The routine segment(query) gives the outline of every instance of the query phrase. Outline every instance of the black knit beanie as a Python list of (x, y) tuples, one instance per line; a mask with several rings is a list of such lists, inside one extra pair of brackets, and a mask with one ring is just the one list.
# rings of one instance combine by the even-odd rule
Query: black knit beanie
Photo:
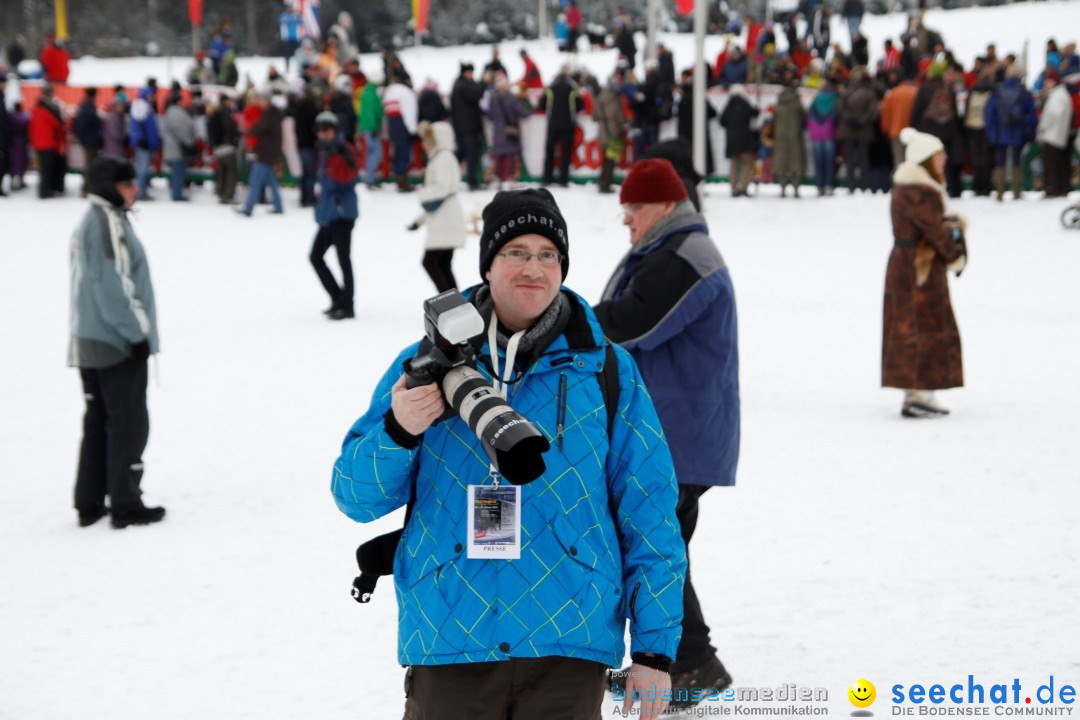
[(130, 162), (124, 158), (112, 155), (101, 155), (92, 163), (87, 171), (87, 187), (88, 193), (99, 196), (119, 208), (123, 208), (124, 200), (115, 187), (116, 183), (131, 181), (136, 177), (134, 168)]
[(561, 267), (563, 281), (567, 275), (569, 263), (568, 254), (568, 237), (566, 223), (551, 193), (545, 189), (525, 189), (510, 191), (499, 191), (483, 211), (483, 230), (480, 240), (480, 275), (483, 280), (497, 253), (511, 240), (522, 235), (534, 233), (550, 239), (563, 256)]

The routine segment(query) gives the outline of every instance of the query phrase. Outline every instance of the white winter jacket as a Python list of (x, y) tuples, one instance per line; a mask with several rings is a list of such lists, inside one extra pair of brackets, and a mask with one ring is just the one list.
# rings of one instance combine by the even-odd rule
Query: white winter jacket
[(460, 166), (454, 153), (455, 144), (452, 126), (446, 122), (436, 122), (431, 125), (434, 141), (434, 150), (430, 153), (425, 171), (423, 186), (418, 189), (417, 198), (425, 209), (416, 222), (426, 226), (427, 232), (425, 250), (464, 248), (466, 240), (464, 214), (461, 202), (456, 193), (460, 182)]
[(1049, 144), (1059, 149), (1064, 149), (1067, 144), (1072, 118), (1072, 104), (1067, 88), (1063, 85), (1059, 84), (1051, 90), (1048, 96), (1038, 123), (1036, 138), (1039, 143)]

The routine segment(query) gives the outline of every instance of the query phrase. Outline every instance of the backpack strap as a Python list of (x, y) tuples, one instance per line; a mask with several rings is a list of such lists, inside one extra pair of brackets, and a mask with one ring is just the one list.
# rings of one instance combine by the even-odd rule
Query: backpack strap
[(605, 336), (605, 360), (602, 372), (596, 373), (605, 404), (607, 420), (607, 427), (609, 439), (612, 433), (614, 420), (618, 412), (620, 390), (619, 386), (618, 363), (613, 343)]

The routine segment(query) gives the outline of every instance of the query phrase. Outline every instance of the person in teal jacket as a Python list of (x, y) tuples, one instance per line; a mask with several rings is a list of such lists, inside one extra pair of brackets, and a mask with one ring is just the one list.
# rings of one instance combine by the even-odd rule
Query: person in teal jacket
[[(477, 370), (488, 379), (503, 378), (508, 402), (550, 441), (543, 475), (520, 488), (520, 558), (509, 560), (469, 559), (469, 487), (494, 484), (486, 458), (475, 435), (457, 414), (433, 426), (446, 407), (436, 384), (407, 389), (401, 362), (418, 354), (419, 343), (404, 349), (379, 382), (368, 410), (350, 429), (332, 474), (332, 492), (340, 510), (359, 522), (372, 522), (415, 499), (393, 563), (399, 612), (398, 661), (408, 667), (406, 717), (518, 717), (519, 707), (560, 717), (598, 717), (606, 685), (606, 667), (618, 667), (625, 655), (624, 634), (629, 619), (633, 662), (624, 708), (640, 693), (643, 714), (662, 711), (670, 695), (669, 666), (680, 640), (685, 551), (674, 512), (678, 492), (671, 456), (654, 408), (633, 358), (619, 347), (609, 349), (589, 304), (562, 285), (569, 265), (566, 225), (553, 198), (545, 189), (499, 192), (483, 212), (480, 271), (485, 283), (465, 291), (488, 327)], [(610, 428), (600, 374), (609, 352), (618, 366), (618, 401)]]

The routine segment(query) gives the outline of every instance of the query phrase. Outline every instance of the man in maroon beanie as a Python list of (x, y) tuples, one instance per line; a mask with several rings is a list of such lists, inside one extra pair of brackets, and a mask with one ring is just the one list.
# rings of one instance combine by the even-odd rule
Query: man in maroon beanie
[[(740, 416), (736, 307), (730, 273), (710, 234), (705, 220), (689, 201), (684, 184), (668, 160), (646, 159), (633, 164), (621, 187), (620, 198), (632, 245), (610, 279), (595, 313), (606, 335), (629, 351), (636, 360), (655, 405), (673, 457), (679, 489), (676, 513), (689, 558), (684, 590), (683, 632), (672, 671), (672, 708), (692, 706), (715, 690), (721, 691), (733, 681), (716, 654), (691, 580), (688, 545), (697, 523), (699, 498), (712, 486), (733, 486), (739, 450)], [(614, 673), (612, 686), (622, 685), (624, 674)]]

